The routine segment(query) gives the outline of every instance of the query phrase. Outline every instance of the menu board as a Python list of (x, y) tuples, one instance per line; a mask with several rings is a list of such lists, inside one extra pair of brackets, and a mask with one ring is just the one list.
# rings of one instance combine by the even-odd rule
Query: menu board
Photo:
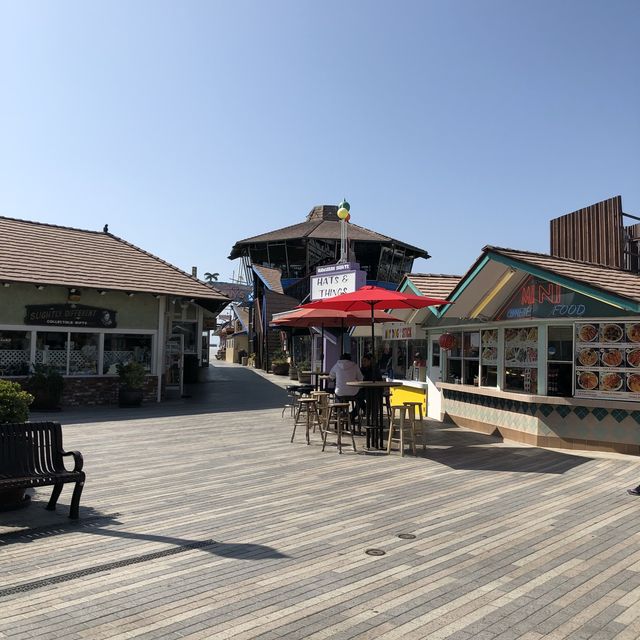
[(640, 323), (605, 322), (576, 324), (575, 349), (576, 397), (591, 397), (640, 400)]
[(517, 368), (537, 368), (538, 364), (538, 327), (525, 327), (523, 328), (507, 328), (505, 331), (505, 351), (504, 358), (506, 367)]
[(482, 347), (481, 351), (482, 365), (497, 365), (497, 355), (498, 333), (497, 329), (493, 329), (491, 330), (483, 330), (481, 333), (481, 343)]

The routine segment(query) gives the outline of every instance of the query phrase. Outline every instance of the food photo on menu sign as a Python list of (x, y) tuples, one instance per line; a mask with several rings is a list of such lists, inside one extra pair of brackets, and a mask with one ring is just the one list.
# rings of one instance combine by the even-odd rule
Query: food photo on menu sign
[(640, 373), (634, 373), (632, 369), (640, 369), (640, 323), (620, 323), (602, 322), (576, 325), (576, 338), (579, 345), (576, 349), (576, 365), (583, 368), (576, 368), (576, 395), (588, 395), (616, 397), (623, 395), (640, 394)]

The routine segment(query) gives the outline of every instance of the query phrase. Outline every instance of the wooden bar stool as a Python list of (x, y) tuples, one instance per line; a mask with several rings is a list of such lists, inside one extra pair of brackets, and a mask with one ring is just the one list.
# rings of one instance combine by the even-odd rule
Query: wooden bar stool
[(351, 427), (350, 414), (350, 404), (346, 402), (344, 403), (330, 403), (328, 406), (328, 412), (323, 433), (323, 444), (322, 451), (324, 451), (327, 443), (327, 438), (331, 425), (334, 424), (337, 435), (337, 447), (340, 454), (342, 453), (342, 435), (350, 435), (352, 442), (353, 450), (357, 452), (355, 441)]
[(286, 411), (289, 410), (291, 418), (295, 418), (297, 407), (297, 402), (300, 395), (300, 385), (287, 385), (285, 388), (287, 392), (288, 402), (289, 403), (285, 404), (282, 410), (282, 419)]
[[(426, 435), (425, 424), (423, 418), (423, 403), (419, 401), (405, 401), (403, 404), (409, 408), (409, 419), (415, 436), (419, 433), (420, 438), (423, 447), (423, 451), (426, 450)], [(416, 417), (416, 409), (418, 414)]]
[(320, 421), (320, 425), (324, 425), (326, 421), (328, 410), (330, 395), (332, 395), (327, 392), (323, 391), (315, 391), (310, 395), (316, 399), (318, 412)]
[(314, 398), (303, 398), (298, 399), (298, 408), (297, 408), (291, 440), (293, 443), (297, 426), (304, 426), (307, 444), (310, 444), (310, 434), (311, 430), (315, 431), (316, 426), (322, 429), (318, 412), (317, 403)]
[[(409, 407), (405, 405), (391, 405), (391, 417), (388, 436), (387, 449), (387, 454), (391, 453), (392, 442), (398, 442), (400, 455), (402, 458), (404, 455), (404, 448), (405, 440), (404, 438), (406, 426), (410, 427), (410, 432), (411, 448), (415, 456), (415, 432), (413, 426), (408, 418)], [(396, 430), (398, 433), (398, 437), (393, 437)]]

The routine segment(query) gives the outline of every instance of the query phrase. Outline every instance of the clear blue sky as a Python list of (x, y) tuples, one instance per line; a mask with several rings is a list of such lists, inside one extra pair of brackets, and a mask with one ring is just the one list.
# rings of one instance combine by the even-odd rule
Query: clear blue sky
[(301, 221), (313, 205), (351, 200), (353, 222), (427, 249), (434, 258), (416, 263), (415, 271), (464, 273), (486, 244), (548, 251), (548, 219), (620, 193), (626, 211), (640, 216), (640, 8), (638, 0), (568, 0), (276, 1), (30, 1), (0, 0), (0, 215), (99, 230), (107, 222), (112, 232), (189, 271), (191, 265), (229, 277), (235, 264), (226, 259), (234, 241)]

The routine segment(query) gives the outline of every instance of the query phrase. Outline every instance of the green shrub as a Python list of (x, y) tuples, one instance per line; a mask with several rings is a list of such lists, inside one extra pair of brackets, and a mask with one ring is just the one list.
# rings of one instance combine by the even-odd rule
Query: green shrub
[(125, 364), (117, 364), (117, 370), (121, 384), (126, 388), (131, 390), (138, 389), (143, 389), (146, 375), (146, 368), (141, 364), (135, 361), (131, 361)]
[(24, 390), (18, 383), (0, 379), (0, 423), (19, 423), (26, 422), (29, 416), (29, 406), (33, 401), (33, 396)]
[(64, 380), (61, 374), (53, 367), (41, 364), (35, 364), (33, 367), (33, 372), (27, 381), (25, 386), (34, 397), (34, 401), (33, 408), (44, 409), (58, 409), (62, 398), (64, 384)]
[(275, 350), (272, 355), (271, 363), (276, 365), (289, 364), (288, 356), (284, 351), (280, 350)]

